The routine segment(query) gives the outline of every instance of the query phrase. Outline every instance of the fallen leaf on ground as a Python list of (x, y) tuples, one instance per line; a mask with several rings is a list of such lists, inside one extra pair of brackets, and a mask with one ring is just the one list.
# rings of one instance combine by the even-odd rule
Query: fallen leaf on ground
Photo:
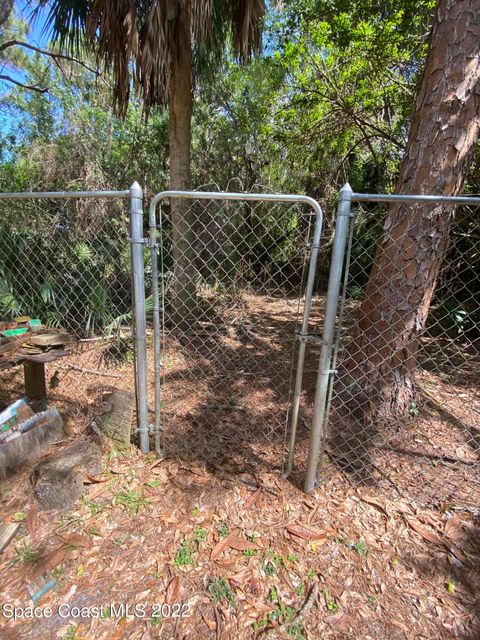
[(169, 583), (166, 592), (166, 598), (165, 600), (166, 604), (171, 604), (177, 602), (178, 600), (180, 585), (180, 576), (175, 576)]
[(38, 510), (35, 503), (30, 506), (28, 511), (26, 520), (27, 528), (32, 539), (32, 541), (35, 537), (37, 525)]
[(391, 517), (387, 509), (385, 504), (380, 500), (374, 497), (365, 495), (359, 492), (359, 496), (362, 501), (366, 503), (379, 509), (382, 513), (388, 517)]
[(84, 476), (83, 483), (86, 484), (92, 484), (103, 483), (108, 481), (112, 478), (106, 477), (97, 477), (87, 474)]
[(294, 535), (308, 541), (319, 541), (326, 540), (327, 536), (325, 532), (312, 529), (305, 527), (301, 525), (293, 524), (287, 524), (286, 527), (287, 531), (293, 535)]
[(257, 502), (260, 497), (262, 493), (262, 488), (259, 488), (251, 494), (245, 502), (244, 505), (245, 508), (248, 508), (252, 506)]
[(345, 622), (343, 619), (345, 618), (347, 614), (343, 611), (339, 611), (338, 613), (334, 613), (334, 614), (323, 619), (323, 621), (327, 624), (331, 625), (333, 627), (337, 626), (339, 622)]
[(444, 540), (436, 534), (421, 526), (418, 521), (411, 518), (406, 518), (407, 522), (411, 528), (424, 538), (425, 540), (434, 544), (444, 545)]
[(252, 543), (238, 536), (233, 533), (230, 534), (218, 542), (216, 546), (213, 549), (211, 553), (210, 559), (213, 560), (217, 559), (226, 548), (228, 547), (238, 551), (243, 551), (248, 548), (252, 547)]

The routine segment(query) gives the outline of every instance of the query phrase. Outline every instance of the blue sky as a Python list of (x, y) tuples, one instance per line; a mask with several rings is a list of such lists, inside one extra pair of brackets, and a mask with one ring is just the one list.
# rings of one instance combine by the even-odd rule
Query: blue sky
[[(42, 21), (41, 17), (31, 24), (27, 40), (30, 43), (41, 48), (47, 48), (48, 36), (42, 32)], [(0, 123), (3, 131), (9, 131), (15, 127), (15, 115), (8, 109), (2, 109), (0, 116)], [(31, 16), (32, 9), (28, 0), (16, 0), (15, 5), (15, 10), (18, 17), (23, 17), (27, 19)], [(4, 71), (10, 76), (16, 80), (21, 81), (25, 80), (24, 74), (20, 71), (10, 67)], [(4, 91), (8, 91), (10, 86), (7, 82), (0, 90), (0, 97)]]
[[(41, 19), (39, 19), (31, 26), (28, 41), (37, 46), (44, 47), (47, 41), (47, 37), (41, 32), (42, 30)], [(33, 9), (27, 5), (31, 4), (26, 0), (16, 0), (15, 7), (17, 15), (25, 17), (27, 21)]]

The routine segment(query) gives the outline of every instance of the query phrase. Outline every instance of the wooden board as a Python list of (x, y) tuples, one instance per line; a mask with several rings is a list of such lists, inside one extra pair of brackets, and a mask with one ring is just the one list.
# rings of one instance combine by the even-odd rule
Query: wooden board
[(0, 523), (0, 553), (2, 553), (16, 534), (20, 526), (18, 523)]

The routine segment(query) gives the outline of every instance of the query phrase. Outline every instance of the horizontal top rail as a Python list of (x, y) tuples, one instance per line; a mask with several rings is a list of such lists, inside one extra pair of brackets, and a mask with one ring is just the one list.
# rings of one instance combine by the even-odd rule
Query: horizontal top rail
[(156, 194), (152, 199), (150, 205), (151, 210), (154, 210), (159, 201), (168, 198), (181, 198), (202, 199), (225, 200), (247, 201), (272, 202), (279, 202), (304, 203), (313, 208), (317, 216), (322, 217), (322, 211), (318, 202), (309, 196), (303, 195), (281, 194), (252, 193), (238, 192), (218, 192), (196, 191), (170, 190)]
[(115, 197), (122, 198), (130, 197), (130, 190), (123, 190), (121, 191), (68, 191), (46, 192), (0, 192), (0, 200), (31, 199), (41, 199), (45, 198), (64, 199), (87, 198), (111, 198)]
[(380, 194), (358, 193), (353, 192), (351, 196), (351, 200), (357, 202), (403, 202), (418, 203), (447, 204), (480, 205), (480, 196), (451, 196), (429, 195), (391, 194)]

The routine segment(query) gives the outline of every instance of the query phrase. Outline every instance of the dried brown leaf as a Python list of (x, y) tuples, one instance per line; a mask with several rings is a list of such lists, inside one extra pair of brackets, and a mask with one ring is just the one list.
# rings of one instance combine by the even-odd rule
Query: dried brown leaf
[(166, 604), (171, 604), (179, 601), (178, 600), (180, 585), (180, 576), (175, 576), (169, 583), (167, 587), (166, 594), (166, 598), (165, 600)]
[(262, 492), (262, 488), (259, 488), (251, 494), (247, 499), (244, 504), (244, 508), (249, 508), (255, 505), (258, 500), (261, 496)]
[(214, 632), (216, 629), (216, 625), (215, 621), (203, 614), (202, 613), (202, 618), (205, 623), (206, 624), (210, 631)]
[(228, 544), (229, 548), (239, 551), (243, 551), (248, 548), (252, 547), (252, 543), (243, 538), (232, 533), (227, 536)]
[(211, 560), (216, 560), (223, 552), (228, 545), (228, 539), (229, 535), (219, 541), (212, 550), (210, 557)]
[[(329, 625), (337, 627), (340, 625), (343, 627), (348, 626), (349, 622), (348, 615), (344, 612), (340, 611), (336, 613), (328, 616), (324, 618), (324, 622)], [(347, 623), (347, 625), (344, 624)]]
[(78, 533), (57, 533), (57, 537), (65, 544), (70, 546), (81, 547), (89, 547), (90, 545), (88, 541), (85, 537)]
[(216, 546), (213, 549), (211, 553), (210, 559), (213, 560), (217, 559), (223, 552), (227, 547), (235, 550), (242, 551), (252, 546), (252, 543), (238, 536), (233, 533), (230, 534), (218, 542)]
[(30, 507), (27, 513), (26, 524), (30, 535), (33, 541), (35, 539), (38, 517), (38, 512), (37, 507), (34, 502)]
[(359, 492), (359, 496), (362, 501), (370, 505), (375, 507), (380, 510), (383, 514), (387, 516), (387, 519), (390, 515), (385, 504), (379, 499), (372, 496), (364, 495)]
[(444, 540), (438, 536), (438, 535), (423, 527), (422, 527), (418, 521), (412, 518), (406, 518), (407, 522), (411, 528), (415, 531), (423, 538), (427, 541), (439, 545), (444, 545)]
[(292, 523), (286, 525), (287, 531), (293, 535), (301, 538), (308, 541), (322, 541), (327, 539), (327, 535), (322, 531), (311, 529), (304, 526)]
[(84, 476), (83, 483), (86, 484), (95, 484), (107, 482), (112, 478), (108, 477), (97, 477), (87, 474)]

